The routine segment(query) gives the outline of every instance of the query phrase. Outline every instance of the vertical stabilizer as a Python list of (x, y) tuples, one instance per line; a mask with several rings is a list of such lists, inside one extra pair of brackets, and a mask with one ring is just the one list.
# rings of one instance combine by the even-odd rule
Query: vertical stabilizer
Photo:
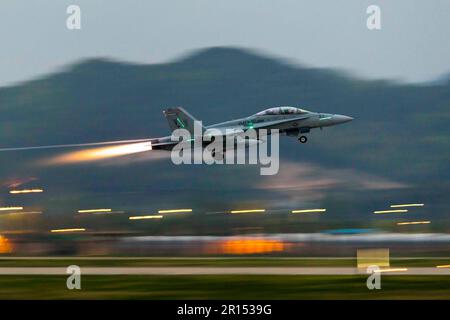
[[(192, 134), (194, 134), (194, 122), (199, 120), (195, 118), (182, 107), (176, 107), (174, 108), (169, 108), (163, 112), (169, 124), (169, 126), (172, 131), (178, 129), (184, 129), (188, 130)], [(204, 128), (202, 126), (202, 133), (204, 132)]]

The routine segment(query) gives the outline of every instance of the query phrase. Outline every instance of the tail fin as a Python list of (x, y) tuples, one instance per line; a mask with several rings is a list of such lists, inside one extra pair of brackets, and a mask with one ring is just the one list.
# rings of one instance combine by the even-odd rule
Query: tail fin
[[(169, 108), (163, 112), (169, 124), (169, 126), (172, 131), (178, 129), (182, 128), (188, 130), (192, 134), (194, 134), (194, 121), (199, 121), (195, 118), (182, 107), (176, 107), (174, 108)], [(205, 131), (202, 125), (202, 133)]]

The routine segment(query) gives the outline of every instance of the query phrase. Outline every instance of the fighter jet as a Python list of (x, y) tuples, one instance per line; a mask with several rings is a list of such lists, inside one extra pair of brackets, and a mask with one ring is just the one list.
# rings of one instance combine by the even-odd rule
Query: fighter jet
[[(222, 131), (224, 135), (243, 132), (249, 129), (253, 129), (257, 132), (261, 129), (278, 129), (281, 134), (291, 137), (296, 137), (300, 143), (306, 143), (308, 139), (305, 134), (316, 128), (321, 128), (349, 122), (354, 118), (344, 115), (312, 112), (304, 109), (290, 106), (283, 106), (269, 108), (247, 117), (228, 121), (207, 126), (202, 128), (204, 132), (210, 129), (216, 129)], [(185, 129), (194, 135), (194, 122), (198, 121), (182, 107), (165, 109), (164, 114), (168, 121), (169, 125), (172, 130), (179, 129)], [(153, 149), (160, 149), (171, 150), (178, 141), (172, 141), (170, 136), (150, 140)]]
[[(296, 137), (302, 143), (307, 143), (307, 138), (305, 134), (316, 128), (321, 128), (331, 126), (348, 122), (354, 119), (348, 116), (335, 114), (311, 112), (300, 108), (289, 106), (282, 106), (267, 109), (246, 117), (206, 126), (202, 126), (201, 131), (201, 135), (205, 134), (208, 129), (215, 129), (221, 131), (223, 135), (238, 134), (246, 131), (249, 129), (253, 129), (257, 132), (262, 129), (278, 129), (279, 133), (291, 137)], [(137, 143), (138, 142), (148, 144), (148, 150), (172, 150), (180, 141), (172, 141), (171, 136), (164, 137), (145, 139), (73, 144), (12, 148), (6, 148), (0, 149), (0, 151), (8, 151), (61, 148), (80, 147), (88, 147), (106, 145)], [(197, 121), (191, 114), (181, 107), (169, 108), (163, 112), (169, 124), (170, 130), (182, 129), (186, 129), (193, 135), (195, 134), (194, 125)]]

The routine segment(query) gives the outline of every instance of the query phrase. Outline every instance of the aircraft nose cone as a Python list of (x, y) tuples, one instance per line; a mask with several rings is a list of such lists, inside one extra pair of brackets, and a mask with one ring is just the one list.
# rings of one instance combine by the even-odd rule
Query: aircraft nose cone
[(352, 121), (353, 119), (352, 117), (343, 115), (334, 115), (333, 120), (334, 120), (336, 124), (340, 124)]

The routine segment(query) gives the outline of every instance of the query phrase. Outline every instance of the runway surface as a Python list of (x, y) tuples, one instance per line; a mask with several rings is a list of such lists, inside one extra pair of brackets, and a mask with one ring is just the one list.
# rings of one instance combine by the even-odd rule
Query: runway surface
[[(367, 274), (365, 269), (360, 269), (348, 267), (81, 267), (81, 274), (88, 275), (358, 275)], [(0, 275), (67, 275), (67, 269), (60, 267), (6, 267), (0, 269)], [(418, 267), (416, 268), (387, 268), (381, 273), (385, 275), (450, 275), (450, 268), (442, 268)]]

